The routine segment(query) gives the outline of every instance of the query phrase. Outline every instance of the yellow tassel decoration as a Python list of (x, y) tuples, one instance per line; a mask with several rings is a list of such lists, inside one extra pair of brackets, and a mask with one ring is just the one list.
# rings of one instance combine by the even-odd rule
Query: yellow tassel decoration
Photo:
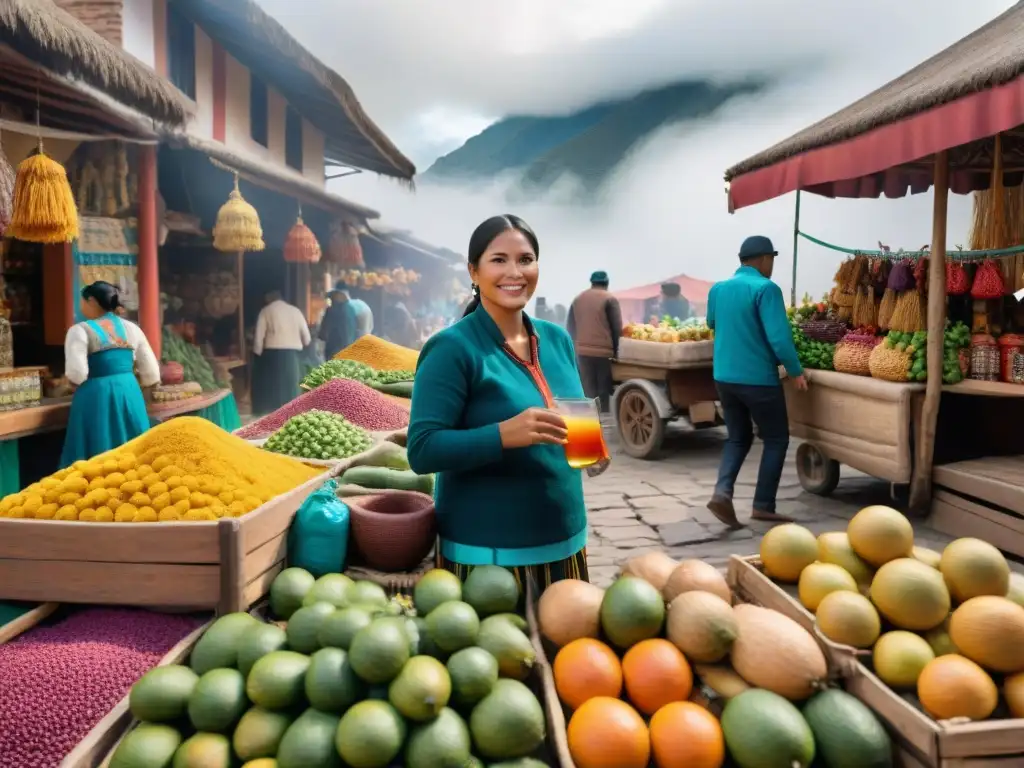
[(65, 168), (43, 153), (41, 146), (40, 151), (26, 159), (19, 165), (15, 182), (13, 212), (7, 235), (27, 242), (50, 243), (70, 242), (78, 237), (79, 231), (78, 213)]
[(288, 233), (283, 249), (285, 261), (293, 263), (315, 263), (319, 262), (322, 254), (321, 247), (317, 240), (315, 235), (309, 227), (305, 225), (300, 214), (295, 224)]
[(883, 294), (878, 310), (877, 324), (880, 329), (885, 330), (889, 330), (892, 317), (896, 306), (897, 294), (893, 289), (887, 288)]
[(227, 202), (219, 209), (213, 230), (214, 248), (223, 252), (253, 252), (262, 251), (265, 247), (262, 228), (257, 210), (240, 195), (237, 173), (234, 179), (234, 187)]

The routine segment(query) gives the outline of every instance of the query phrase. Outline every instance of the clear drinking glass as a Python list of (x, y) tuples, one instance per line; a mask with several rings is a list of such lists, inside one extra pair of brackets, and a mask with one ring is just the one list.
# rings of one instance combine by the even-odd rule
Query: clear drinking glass
[(564, 418), (568, 431), (567, 442), (564, 447), (568, 463), (572, 468), (583, 469), (596, 464), (607, 454), (600, 422), (598, 405), (595, 399), (582, 398), (578, 399), (556, 398), (553, 403), (555, 411)]

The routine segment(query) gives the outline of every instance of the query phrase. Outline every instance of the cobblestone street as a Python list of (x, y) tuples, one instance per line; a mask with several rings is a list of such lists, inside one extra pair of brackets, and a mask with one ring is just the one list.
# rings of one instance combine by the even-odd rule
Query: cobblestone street
[[(753, 521), (747, 528), (729, 531), (705, 508), (715, 484), (720, 453), (725, 439), (725, 429), (672, 432), (659, 459), (652, 461), (635, 460), (620, 450), (614, 426), (604, 430), (613, 454), (612, 464), (603, 476), (583, 480), (591, 529), (588, 550), (591, 580), (603, 587), (612, 580), (622, 560), (649, 549), (662, 549), (675, 558), (700, 558), (722, 568), (731, 554), (750, 555), (758, 552), (760, 538), (771, 524)], [(794, 463), (797, 441), (793, 441), (778, 495), (778, 510), (818, 533), (844, 529), (849, 519), (865, 505), (890, 503), (888, 483), (865, 476), (844, 466), (839, 487), (828, 499), (807, 493), (800, 487)], [(762, 445), (756, 441), (737, 483), (735, 494), (736, 511), (742, 522), (748, 519)], [(950, 538), (915, 520), (916, 543), (941, 550)]]

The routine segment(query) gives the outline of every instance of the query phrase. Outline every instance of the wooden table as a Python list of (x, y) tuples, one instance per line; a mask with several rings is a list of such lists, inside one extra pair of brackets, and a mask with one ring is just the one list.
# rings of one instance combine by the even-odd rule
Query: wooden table
[[(30, 435), (66, 429), (72, 398), (66, 398), (46, 399), (38, 406), (11, 411), (0, 412), (0, 440), (12, 440)], [(230, 389), (221, 389), (183, 400), (148, 405), (148, 411), (154, 422), (161, 422), (173, 417), (189, 413), (193, 413), (216, 404), (232, 393)]]

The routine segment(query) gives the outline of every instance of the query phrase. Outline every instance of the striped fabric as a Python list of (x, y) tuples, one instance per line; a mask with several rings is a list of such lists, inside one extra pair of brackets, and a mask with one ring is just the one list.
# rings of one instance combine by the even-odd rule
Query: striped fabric
[[(525, 591), (525, 583), (530, 577), (534, 578), (539, 590), (542, 591), (555, 582), (566, 579), (574, 579), (589, 581), (586, 547), (570, 557), (563, 560), (536, 566), (522, 566), (509, 569), (514, 575), (521, 590)], [(439, 547), (437, 547), (436, 566), (452, 572), (463, 582), (475, 566), (468, 566), (452, 562), (441, 555)]]

